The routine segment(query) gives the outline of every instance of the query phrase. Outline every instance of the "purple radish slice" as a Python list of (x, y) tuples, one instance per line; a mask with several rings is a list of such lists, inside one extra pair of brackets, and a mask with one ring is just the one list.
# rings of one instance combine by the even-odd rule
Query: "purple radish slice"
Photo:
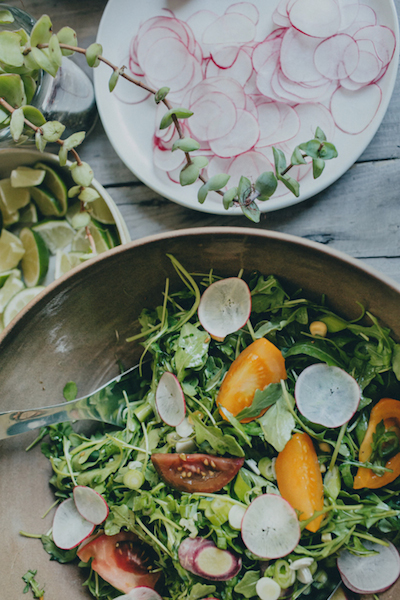
[(91, 523), (97, 525), (105, 521), (109, 513), (109, 508), (107, 503), (99, 493), (87, 486), (76, 486), (73, 491), (73, 496), (76, 508), (82, 517)]
[(363, 541), (363, 545), (368, 549), (377, 553), (369, 556), (358, 556), (346, 550), (340, 553), (337, 564), (343, 582), (351, 591), (361, 594), (374, 594), (382, 592), (389, 588), (398, 578), (400, 574), (400, 557), (398, 552), (394, 545), (389, 542), (387, 546), (367, 541)]
[(60, 504), (56, 511), (54, 516), (52, 533), (54, 542), (57, 547), (61, 549), (68, 550), (76, 547), (88, 537), (91, 535), (95, 527), (95, 525), (82, 517), (76, 507), (73, 498), (69, 498)]
[(162, 600), (162, 598), (154, 589), (144, 586), (138, 586), (129, 591), (128, 593), (117, 597), (115, 600)]
[[(204, 538), (186, 538), (179, 548), (178, 554), (181, 564), (185, 569), (198, 576), (211, 581), (224, 581), (234, 578), (239, 572), (242, 565), (241, 558), (229, 551), (220, 549), (210, 540), (204, 540)], [(184, 543), (183, 550), (181, 548)]]
[(300, 525), (295, 511), (286, 500), (275, 494), (264, 494), (253, 500), (247, 509), (242, 521), (241, 530), (242, 539), (247, 548), (255, 555), (267, 559), (276, 559), (288, 555), (298, 544), (300, 537)]
[(360, 397), (360, 389), (355, 379), (344, 370), (336, 366), (330, 366), (324, 363), (319, 363), (310, 366), (303, 370), (297, 380), (295, 387), (295, 396), (297, 407), (301, 414), (311, 422), (322, 425), (328, 428), (337, 428), (349, 421), (358, 408)]
[(235, 277), (232, 277), (217, 281), (210, 285), (202, 295), (198, 309), (198, 316), (201, 324), (206, 331), (215, 339), (222, 342), (227, 335), (236, 331), (243, 327), (249, 318), (251, 310), (251, 297), (249, 287), (242, 279)]
[(176, 376), (172, 373), (168, 372), (164, 372), (159, 381), (156, 391), (156, 408), (161, 419), (168, 425), (175, 427), (182, 423), (186, 413), (186, 405), (183, 392), (180, 384)]

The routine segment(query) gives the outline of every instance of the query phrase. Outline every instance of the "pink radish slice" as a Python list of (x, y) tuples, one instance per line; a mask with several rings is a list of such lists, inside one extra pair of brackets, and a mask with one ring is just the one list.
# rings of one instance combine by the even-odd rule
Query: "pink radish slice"
[(376, 25), (377, 21), (377, 17), (375, 11), (371, 7), (364, 4), (360, 4), (357, 15), (357, 19), (350, 25), (346, 28), (345, 32), (349, 35), (354, 36), (354, 34), (362, 28), (373, 25)]
[(362, 28), (354, 34), (354, 38), (356, 41), (363, 40), (369, 40), (373, 43), (377, 57), (381, 60), (384, 66), (388, 64), (391, 60), (395, 51), (396, 41), (395, 35), (391, 29), (385, 26), (376, 25)]
[(223, 45), (236, 44), (243, 44), (251, 42), (255, 38), (256, 30), (254, 23), (246, 16), (236, 13), (227, 13), (210, 24), (204, 32), (201, 42), (206, 45), (225, 44)]
[(218, 92), (224, 94), (229, 97), (237, 109), (244, 109), (246, 104), (246, 95), (241, 84), (228, 76), (220, 77), (212, 77), (202, 81), (195, 86), (188, 95), (186, 105), (188, 103), (190, 110), (193, 104), (203, 98), (206, 93), (213, 92)]
[(245, 173), (247, 178), (254, 184), (256, 180), (264, 171), (273, 171), (274, 169), (272, 164), (262, 153), (254, 151), (250, 151), (236, 157), (232, 162), (226, 173), (231, 175), (229, 182), (229, 186), (238, 186), (241, 174)]
[(188, 18), (186, 22), (187, 26), (189, 26), (195, 37), (200, 43), (202, 39), (204, 32), (213, 22), (219, 18), (217, 14), (211, 11), (207, 10), (200, 10), (195, 13)]
[(359, 10), (359, 0), (339, 0), (338, 3), (341, 17), (340, 28), (341, 31), (345, 30), (354, 23), (357, 18)]
[(257, 142), (260, 134), (258, 122), (254, 116), (245, 110), (237, 109), (237, 119), (235, 124), (231, 131), (224, 136), (214, 140), (210, 140), (210, 148), (215, 154), (223, 158), (227, 158), (241, 154), (253, 148)]
[(363, 540), (363, 544), (367, 549), (377, 553), (370, 556), (358, 556), (346, 550), (340, 553), (337, 564), (340, 573), (344, 584), (353, 592), (361, 594), (372, 594), (382, 592), (390, 587), (398, 578), (400, 574), (400, 559), (398, 551), (393, 544), (389, 542), (387, 546)]
[(280, 52), (280, 65), (285, 76), (295, 82), (302, 83), (314, 82), (321, 79), (321, 74), (317, 69), (314, 63), (313, 57), (316, 49), (321, 42), (320, 38), (314, 38), (304, 34), (290, 27), (283, 36)]
[(225, 14), (232, 13), (237, 13), (242, 14), (247, 17), (257, 26), (259, 19), (259, 12), (256, 6), (249, 2), (240, 2), (231, 5), (226, 9)]
[(236, 60), (240, 49), (237, 45), (231, 46), (232, 45), (221, 46), (223, 47), (218, 47), (211, 52), (211, 57), (216, 66), (226, 69), (232, 66)]
[(250, 78), (253, 71), (252, 66), (252, 61), (249, 55), (242, 49), (240, 49), (235, 60), (231, 66), (223, 68), (219, 66), (212, 60), (208, 62), (205, 73), (207, 78), (216, 77), (227, 76), (234, 79), (244, 86)]
[(171, 148), (164, 146), (160, 144), (155, 144), (153, 150), (153, 157), (154, 165), (161, 170), (165, 171), (169, 171), (173, 170), (177, 168), (185, 162), (185, 160), (181, 152), (171, 152)]
[(81, 516), (77, 509), (73, 498), (69, 498), (60, 504), (54, 515), (52, 532), (54, 544), (58, 547), (65, 550), (75, 548), (93, 532), (95, 525)]
[(324, 363), (318, 363), (308, 367), (301, 372), (296, 382), (295, 389), (295, 396), (297, 407), (301, 414), (313, 423), (320, 424), (328, 428), (336, 428), (349, 421), (358, 408), (360, 397), (360, 388), (355, 379), (344, 370), (336, 366), (330, 366)]
[[(207, 172), (208, 178), (210, 178), (220, 173), (229, 173), (229, 168), (232, 163), (234, 159), (230, 158), (226, 159), (215, 156), (214, 155), (211, 159), (207, 168)], [(230, 186), (230, 181), (229, 184)]]
[(346, 133), (353, 134), (357, 134), (362, 132), (370, 125), (376, 114), (381, 103), (382, 95), (381, 90), (377, 84), (372, 84), (357, 91), (352, 92), (341, 87), (332, 95), (330, 107), (333, 118), (338, 128)]
[(258, 44), (255, 48), (252, 55), (253, 67), (257, 72), (272, 58), (275, 57), (275, 54), (280, 51), (282, 40), (284, 35), (287, 30), (282, 28), (272, 32), (272, 33), (268, 35), (266, 39)]
[(73, 491), (73, 496), (76, 508), (81, 516), (92, 524), (97, 525), (103, 522), (107, 518), (109, 511), (108, 504), (100, 494), (88, 486), (76, 486)]
[(175, 427), (183, 421), (186, 413), (186, 405), (183, 392), (180, 383), (175, 375), (167, 371), (164, 372), (159, 381), (156, 391), (156, 408), (161, 419), (168, 425)]
[(293, 27), (304, 33), (313, 37), (324, 38), (331, 36), (338, 32), (341, 22), (341, 16), (338, 4), (336, 0), (296, 0), (292, 5), (288, 13), (290, 21)]
[(229, 551), (220, 549), (210, 540), (206, 540), (203, 538), (186, 538), (181, 544), (178, 551), (178, 555), (181, 566), (188, 571), (205, 579), (212, 581), (225, 581), (233, 578), (241, 570), (241, 559)]
[(162, 598), (154, 589), (144, 586), (138, 586), (129, 591), (128, 593), (121, 596), (117, 596), (115, 600), (162, 600)]
[(366, 85), (372, 82), (376, 78), (377, 78), (381, 70), (382, 64), (377, 57), (373, 54), (369, 52), (363, 51), (359, 51), (359, 58), (357, 67), (350, 77), (351, 81), (357, 84), (361, 84)]
[(289, 20), (286, 8), (287, 6), (287, 0), (280, 0), (272, 15), (272, 19), (275, 24), (279, 27), (283, 27), (287, 28), (291, 26), (290, 20)]
[(289, 106), (283, 103), (270, 102), (257, 105), (258, 109), (260, 132), (260, 137), (257, 143), (257, 147), (267, 146), (294, 138), (298, 132), (300, 127), (300, 123), (299, 118), (295, 110)]
[(295, 137), (290, 140), (290, 146), (293, 148), (305, 140), (309, 140), (314, 138), (316, 127), (319, 126), (324, 132), (327, 137), (330, 141), (334, 141), (335, 124), (330, 112), (323, 104), (317, 103), (305, 103), (295, 106), (294, 108), (300, 120), (300, 128)]
[(267, 559), (275, 559), (288, 555), (298, 544), (300, 537), (300, 525), (295, 511), (286, 500), (276, 494), (264, 494), (252, 501), (246, 511), (241, 523), (241, 533), (244, 544), (254, 555)]
[(320, 74), (329, 79), (341, 79), (350, 76), (356, 70), (359, 59), (359, 49), (357, 44), (353, 38), (345, 34), (337, 34), (321, 42), (316, 49), (314, 55), (314, 63)]
[(235, 105), (227, 95), (212, 90), (190, 106), (190, 110), (194, 113), (190, 121), (189, 126), (195, 138), (199, 140), (204, 140), (211, 141), (219, 138), (223, 138), (231, 132), (237, 123), (237, 113)]
[(248, 286), (242, 279), (235, 277), (232, 277), (217, 281), (210, 285), (202, 295), (198, 309), (198, 314), (199, 320), (204, 329), (216, 340), (221, 341), (229, 334), (237, 331), (245, 325), (249, 318), (251, 310), (251, 294)]

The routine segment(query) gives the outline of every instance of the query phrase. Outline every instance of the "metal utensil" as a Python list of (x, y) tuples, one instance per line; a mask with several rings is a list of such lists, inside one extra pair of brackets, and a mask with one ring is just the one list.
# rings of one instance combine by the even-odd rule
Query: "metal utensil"
[(124, 391), (128, 396), (136, 390), (131, 375), (138, 369), (139, 365), (135, 365), (102, 386), (93, 393), (75, 400), (55, 405), (31, 409), (9, 411), (0, 413), (0, 439), (24, 433), (34, 429), (63, 422), (81, 420), (94, 420), (104, 422), (121, 427), (125, 422), (123, 416), (126, 405)]

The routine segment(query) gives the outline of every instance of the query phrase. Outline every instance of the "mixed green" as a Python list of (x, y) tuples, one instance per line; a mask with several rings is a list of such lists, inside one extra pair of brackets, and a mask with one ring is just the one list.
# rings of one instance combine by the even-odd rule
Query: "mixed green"
[[(354, 479), (360, 466), (366, 466), (379, 477), (390, 471), (385, 464), (399, 453), (399, 428), (394, 427), (388, 432), (383, 420), (375, 434), (373, 451), (368, 463), (360, 463), (359, 450), (368, 428), (370, 409), (384, 397), (400, 398), (400, 347), (372, 315), (360, 308), (360, 319), (350, 322), (333, 313), (324, 297), (317, 303), (306, 298), (301, 290), (287, 292), (273, 275), (265, 276), (257, 272), (239, 275), (246, 280), (251, 291), (252, 311), (247, 326), (217, 342), (198, 324), (197, 309), (202, 291), (219, 278), (214, 272), (191, 275), (171, 256), (171, 262), (183, 282), (179, 290), (171, 290), (167, 280), (163, 299), (157, 308), (145, 308), (140, 315), (141, 333), (132, 338), (132, 342), (143, 343), (142, 370), (135, 373), (121, 398), (126, 424), (122, 430), (103, 423), (87, 434), (76, 432), (71, 424), (53, 425), (41, 431), (42, 450), (52, 463), (53, 475), (50, 481), (58, 500), (69, 498), (75, 485), (90, 486), (104, 497), (110, 509), (107, 519), (98, 529), (110, 537), (128, 530), (145, 544), (143, 552), (151, 563), (153, 572), (162, 572), (156, 588), (164, 598), (197, 600), (212, 597), (222, 600), (240, 600), (257, 596), (256, 583), (263, 575), (272, 578), (280, 585), (282, 597), (293, 599), (308, 596), (315, 600), (326, 600), (339, 580), (336, 563), (339, 551), (346, 549), (361, 556), (371, 554), (367, 542), (387, 543), (382, 539), (398, 544), (400, 537), (400, 478), (378, 489), (354, 489)], [(232, 526), (229, 516), (232, 506), (247, 507), (256, 497), (266, 493), (279, 494), (275, 471), (276, 458), (295, 433), (306, 433), (313, 441), (324, 486), (323, 521), (316, 532), (305, 528), (312, 519), (301, 521), (301, 540), (292, 553), (276, 560), (266, 561), (252, 554), (243, 543), (240, 530)], [(330, 429), (308, 422), (297, 410), (294, 399), (294, 388), (298, 375), (308, 366), (317, 362), (340, 367), (356, 378), (361, 390), (361, 400), (355, 415), (340, 428)], [(229, 413), (221, 417), (216, 400), (222, 381), (232, 363), (245, 348), (263, 336), (282, 351), (288, 378), (256, 392), (252, 405), (236, 418)], [(244, 457), (244, 463), (237, 475), (218, 492), (183, 492), (165, 482), (153, 465), (151, 454), (187, 452), (186, 448), (193, 448), (192, 452), (222, 457)], [(189, 536), (211, 539), (219, 549), (229, 550), (242, 559), (242, 567), (239, 573), (227, 581), (211, 581), (192, 574), (181, 566), (178, 557), (179, 545)], [(174, 372), (182, 386), (186, 404), (186, 432), (167, 425), (159, 417), (155, 403), (155, 395), (159, 379), (165, 371)], [(86, 575), (85, 584), (96, 599), (107, 600), (122, 594), (102, 578), (89, 561), (78, 563)], [(77, 549), (63, 550), (56, 547), (50, 534), (42, 537), (44, 549), (58, 562), (78, 561)], [(306, 558), (311, 580), (304, 579), (289, 565), (300, 558)], [(318, 335), (314, 323), (324, 324)]]

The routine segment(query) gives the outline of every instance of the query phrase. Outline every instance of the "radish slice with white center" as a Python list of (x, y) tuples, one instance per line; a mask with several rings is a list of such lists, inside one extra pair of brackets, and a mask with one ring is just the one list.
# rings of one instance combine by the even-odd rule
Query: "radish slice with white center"
[(223, 137), (230, 133), (234, 127), (237, 121), (237, 112), (234, 104), (228, 96), (222, 93), (215, 91), (209, 91), (202, 98), (191, 104), (190, 109), (194, 114), (189, 125), (192, 132), (196, 139), (209, 141)]
[(353, 134), (357, 134), (362, 132), (369, 126), (376, 114), (381, 103), (382, 97), (382, 92), (380, 88), (377, 84), (371, 84), (356, 91), (352, 92), (342, 87), (338, 88), (332, 95), (330, 107), (332, 115), (338, 128), (346, 133)]
[(178, 551), (179, 560), (183, 568), (192, 573), (211, 581), (225, 581), (233, 578), (240, 571), (242, 563), (240, 557), (227, 550), (221, 550), (210, 540), (199, 537), (197, 538), (186, 538), (181, 544)]
[(360, 29), (354, 36), (355, 41), (364, 40), (369, 40), (373, 43), (377, 57), (382, 61), (384, 66), (390, 62), (394, 54), (396, 43), (396, 39), (393, 31), (389, 27), (377, 25)]
[(295, 396), (297, 407), (301, 414), (313, 423), (320, 424), (328, 428), (336, 428), (349, 421), (358, 408), (360, 397), (360, 389), (358, 384), (352, 376), (342, 369), (336, 366), (330, 366), (324, 363), (318, 363), (310, 366), (303, 370), (296, 381), (295, 390)]
[(313, 37), (324, 38), (331, 36), (338, 32), (341, 22), (341, 14), (336, 0), (296, 0), (292, 5), (288, 13), (289, 18), (293, 27), (304, 33)]
[(230, 5), (226, 10), (224, 14), (233, 13), (237, 13), (242, 14), (247, 17), (248, 17), (256, 26), (259, 20), (259, 12), (257, 8), (254, 4), (247, 2), (241, 2)]
[(363, 540), (363, 544), (367, 549), (377, 553), (369, 556), (358, 556), (346, 550), (340, 553), (337, 563), (338, 568), (344, 584), (353, 592), (361, 594), (373, 594), (382, 592), (390, 587), (398, 578), (400, 574), (400, 559), (398, 551), (393, 544), (389, 542), (388, 547), (383, 545)]
[(200, 537), (193, 538), (187, 537), (181, 543), (178, 550), (178, 558), (181, 565), (185, 570), (192, 572), (193, 567), (194, 563), (194, 557), (197, 551), (202, 548), (209, 546), (215, 546), (211, 540)]
[(162, 600), (162, 598), (154, 589), (144, 586), (138, 586), (129, 591), (128, 593), (121, 596), (117, 596), (115, 600)]
[(376, 78), (378, 77), (381, 70), (382, 64), (377, 57), (373, 54), (369, 52), (363, 51), (359, 51), (359, 58), (357, 67), (351, 75), (350, 80), (356, 84), (361, 84), (366, 85), (372, 82)]
[(256, 30), (254, 23), (246, 16), (236, 13), (227, 13), (210, 24), (208, 28), (203, 32), (202, 43), (211, 45), (218, 44), (218, 45), (243, 44), (250, 42), (255, 38)]
[(261, 577), (256, 584), (256, 592), (258, 597), (262, 600), (278, 600), (281, 594), (281, 588), (279, 584), (275, 580), (270, 577)]
[(176, 376), (172, 373), (165, 371), (161, 377), (158, 384), (155, 397), (157, 410), (160, 417), (167, 425), (174, 427), (178, 426), (184, 419), (186, 412), (186, 405), (183, 392), (180, 384)]
[(107, 518), (109, 511), (108, 504), (100, 494), (88, 486), (76, 486), (73, 491), (73, 496), (76, 508), (82, 517), (93, 524), (97, 525), (103, 522)]
[(214, 153), (220, 157), (227, 158), (241, 154), (253, 148), (259, 139), (260, 131), (258, 123), (255, 117), (250, 113), (245, 110), (237, 109), (237, 119), (235, 124), (231, 131), (224, 136), (210, 141), (210, 146)]
[(230, 277), (213, 283), (206, 289), (201, 298), (198, 309), (198, 314), (199, 320), (204, 329), (216, 340), (221, 341), (229, 334), (237, 331), (245, 325), (249, 318), (251, 310), (251, 294), (248, 286), (242, 279), (235, 277)]
[(248, 178), (253, 182), (264, 172), (274, 170), (272, 163), (260, 152), (250, 151), (236, 157), (232, 162), (229, 168), (226, 172), (231, 175), (229, 182), (229, 186), (238, 186), (241, 174), (245, 173)]
[(304, 34), (290, 27), (283, 37), (280, 52), (280, 61), (282, 70), (286, 77), (296, 82), (305, 84), (319, 80), (321, 76), (316, 67), (313, 60), (314, 54), (317, 47), (321, 42), (320, 38), (314, 38)]
[(81, 516), (77, 509), (73, 498), (69, 498), (60, 504), (56, 511), (54, 516), (52, 533), (54, 542), (57, 547), (61, 549), (68, 550), (76, 547), (91, 534), (96, 526)]
[(351, 26), (355, 21), (358, 15), (359, 9), (359, 0), (339, 0), (338, 4), (341, 16), (340, 30), (344, 30)]
[(232, 528), (236, 530), (240, 530), (243, 518), (243, 517), (246, 511), (246, 508), (235, 504), (230, 508), (229, 512), (228, 521), (229, 519), (229, 524)]
[(241, 530), (242, 539), (247, 548), (255, 555), (267, 559), (276, 559), (288, 555), (298, 544), (300, 537), (300, 525), (295, 511), (286, 500), (276, 494), (264, 494), (254, 499), (247, 509), (242, 521)]
[(316, 67), (320, 74), (330, 79), (341, 79), (350, 76), (354, 72), (357, 67), (359, 58), (359, 49), (357, 44), (353, 38), (345, 34), (338, 34), (327, 39), (320, 43), (316, 49), (314, 55), (314, 62)]

